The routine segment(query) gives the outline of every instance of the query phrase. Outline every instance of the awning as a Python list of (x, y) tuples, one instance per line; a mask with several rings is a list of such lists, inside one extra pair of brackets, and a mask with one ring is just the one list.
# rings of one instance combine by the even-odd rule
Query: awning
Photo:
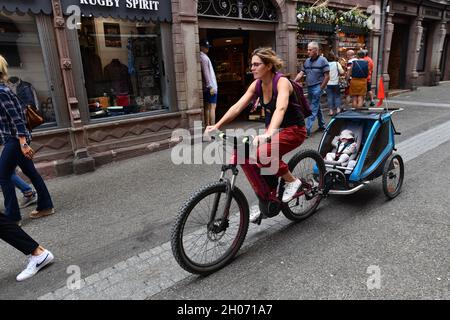
[(341, 27), (340, 25), (340, 30), (346, 34), (364, 35), (368, 34), (368, 29), (366, 29), (358, 27), (348, 26), (342, 25)]
[(308, 23), (302, 23), (300, 24), (299, 25), (299, 30), (304, 31), (309, 31), (327, 33), (331, 33), (335, 32), (335, 26), (331, 24)]
[(52, 5), (51, 0), (0, 0), (0, 10), (2, 11), (4, 10), (12, 13), (15, 12), (27, 13), (30, 12), (36, 14), (43, 13), (48, 15), (52, 13)]
[(70, 5), (75, 5), (79, 6), (83, 15), (91, 15), (95, 17), (114, 18), (118, 18), (127, 20), (172, 22), (171, 0), (161, 0), (157, 1), (153, 0), (61, 0), (62, 6), (65, 13), (67, 9)]

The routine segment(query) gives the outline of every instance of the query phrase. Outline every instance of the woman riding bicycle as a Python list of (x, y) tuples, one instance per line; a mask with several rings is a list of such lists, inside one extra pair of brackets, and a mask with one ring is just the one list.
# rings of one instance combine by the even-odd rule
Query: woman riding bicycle
[[(286, 163), (282, 161), (282, 156), (300, 146), (306, 138), (306, 129), (303, 115), (298, 107), (289, 103), (291, 99), (296, 99), (293, 87), (288, 79), (281, 77), (277, 83), (277, 96), (275, 97), (273, 85), (273, 80), (277, 73), (283, 66), (283, 62), (271, 48), (258, 48), (252, 53), (251, 68), (255, 81), (249, 87), (245, 94), (227, 112), (215, 125), (206, 127), (205, 134), (209, 134), (235, 119), (250, 103), (259, 91), (261, 95), (259, 99), (262, 106), (265, 110), (266, 129), (264, 134), (255, 137), (253, 144), (258, 145), (257, 154), (257, 163), (260, 168), (273, 168), (273, 164), (278, 170), (275, 175), (283, 178), (286, 184), (282, 202), (290, 202), (301, 186), (301, 181), (292, 175)], [(249, 218), (253, 222), (259, 219), (259, 212)], [(257, 85), (261, 83), (262, 90), (257, 90)]]

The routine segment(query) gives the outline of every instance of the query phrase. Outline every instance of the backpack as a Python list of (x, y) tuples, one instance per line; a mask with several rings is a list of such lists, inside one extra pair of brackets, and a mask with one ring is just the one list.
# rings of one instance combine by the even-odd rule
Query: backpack
[(369, 70), (368, 61), (364, 60), (355, 60), (354, 62), (353, 60), (352, 74), (352, 78), (367, 78), (369, 74)]
[[(288, 79), (293, 87), (296, 102), (289, 98), (289, 104), (295, 107), (295, 108), (299, 108), (305, 119), (313, 114), (308, 102), (304, 95), (303, 88), (298, 83)], [(274, 75), (272, 86), (273, 94), (276, 100), (278, 92), (277, 86), (279, 78), (283, 77), (283, 73), (278, 72)], [(256, 97), (255, 99), (262, 96), (262, 81), (258, 79), (255, 88), (256, 92)]]

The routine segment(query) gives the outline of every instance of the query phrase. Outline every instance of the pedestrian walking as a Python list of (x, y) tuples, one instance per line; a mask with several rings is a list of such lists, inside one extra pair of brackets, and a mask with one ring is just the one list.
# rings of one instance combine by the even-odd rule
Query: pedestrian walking
[(312, 115), (308, 117), (306, 122), (307, 136), (310, 136), (312, 127), (316, 118), (318, 118), (319, 131), (324, 131), (326, 126), (320, 104), (320, 99), (326, 87), (330, 77), (329, 70), (330, 72), (328, 60), (319, 54), (319, 44), (316, 42), (310, 42), (308, 45), (308, 53), (309, 57), (305, 62), (301, 71), (296, 77), (294, 81), (300, 82), (303, 77), (306, 76), (306, 82), (308, 89), (308, 97), (312, 111)]
[(35, 275), (40, 270), (49, 264), (54, 260), (54, 255), (48, 250), (41, 246), (32, 238), (19, 226), (15, 223), (7, 218), (2, 214), (0, 214), (0, 238), (27, 256), (28, 256), (28, 262), (26, 268), (21, 273), (17, 275), (16, 280), (21, 281), (25, 280)]
[(200, 57), (202, 74), (202, 78), (203, 96), (205, 104), (205, 118), (206, 126), (210, 126), (215, 124), (216, 107), (217, 103), (218, 87), (214, 69), (210, 59), (207, 55), (211, 47), (209, 41), (203, 38), (200, 42)]
[[(37, 194), (30, 185), (23, 180), (20, 176), (15, 173), (14, 173), (11, 178), (12, 181), (16, 188), (20, 190), (23, 196), (21, 200), (20, 199), (19, 208), (21, 209), (29, 206), (36, 203), (37, 201)], [(0, 146), (0, 155), (2, 152), (3, 148), (4, 147)]]
[(357, 54), (357, 59), (353, 61), (352, 65), (349, 70), (349, 72), (351, 75), (350, 93), (349, 93), (352, 97), (352, 107), (356, 109), (362, 108), (367, 91), (367, 80), (369, 72), (369, 68), (368, 61), (364, 60), (365, 53), (360, 49)]
[(372, 58), (369, 57), (369, 51), (365, 49), (363, 50), (365, 55), (364, 58), (368, 63), (369, 69), (369, 74), (367, 80), (367, 92), (371, 107), (375, 106), (374, 98), (374, 94), (372, 90), (372, 76), (374, 68), (374, 63), (372, 59)]
[(327, 90), (326, 88), (328, 104), (329, 111), (329, 115), (332, 116), (340, 112), (341, 110), (341, 95), (339, 81), (340, 76), (344, 74), (345, 72), (340, 63), (338, 62), (334, 53), (330, 52), (328, 55), (328, 59), (330, 71), (330, 79), (327, 85)]
[(354, 50), (348, 50), (346, 53), (347, 62), (346, 63), (346, 74), (347, 84), (345, 89), (344, 96), (345, 104), (351, 106), (352, 102), (352, 98), (350, 94), (351, 77), (350, 70), (352, 66), (354, 60), (358, 59), (357, 58), (355, 54)]
[(12, 181), (16, 188), (20, 190), (23, 196), (21, 202), (20, 200), (19, 208), (24, 208), (36, 203), (37, 201), (37, 195), (36, 193), (28, 183), (27, 183), (15, 173), (14, 173), (11, 178)]
[(0, 182), (4, 198), (5, 209), (5, 213), (8, 218), (18, 224), (22, 221), (18, 201), (16, 195), (12, 177), (15, 172), (16, 167), (19, 166), (24, 174), (30, 179), (37, 193), (37, 208), (31, 212), (30, 218), (38, 218), (52, 214), (55, 212), (52, 200), (44, 181), (36, 169), (32, 160), (34, 155), (34, 151), (29, 144), (31, 141), (31, 135), (27, 129), (23, 109), (18, 99), (10, 89), (5, 84), (8, 76), (7, 61), (0, 55), (0, 143), (4, 148), (0, 156)]

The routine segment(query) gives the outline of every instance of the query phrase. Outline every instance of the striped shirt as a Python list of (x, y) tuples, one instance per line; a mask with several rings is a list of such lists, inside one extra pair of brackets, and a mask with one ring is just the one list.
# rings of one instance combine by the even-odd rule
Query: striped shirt
[(318, 56), (315, 60), (308, 58), (305, 62), (303, 66), (303, 71), (306, 75), (306, 83), (308, 87), (311, 86), (317, 85), (322, 83), (324, 79), (324, 73), (330, 71), (328, 60), (322, 56)]
[(26, 127), (25, 115), (22, 106), (18, 99), (12, 91), (2, 83), (0, 83), (0, 145), (4, 144), (8, 138), (13, 137), (17, 138), (21, 137), (25, 137), (28, 143), (31, 141), (31, 136)]

